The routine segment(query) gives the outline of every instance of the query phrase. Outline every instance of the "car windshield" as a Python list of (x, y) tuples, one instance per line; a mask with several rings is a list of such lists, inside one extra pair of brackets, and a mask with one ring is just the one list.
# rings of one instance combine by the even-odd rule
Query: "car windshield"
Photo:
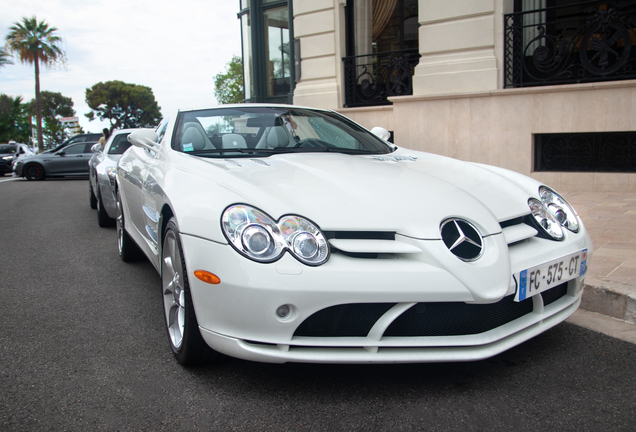
[(310, 152), (334, 152), (350, 154), (384, 154), (392, 151), (391, 147), (382, 140), (349, 120), (335, 113), (301, 108), (269, 107), (237, 107), (183, 112), (179, 116), (173, 137), (172, 146), (174, 150), (204, 157), (260, 157), (283, 153)]
[(13, 154), (17, 152), (17, 146), (15, 145), (0, 145), (0, 154)]

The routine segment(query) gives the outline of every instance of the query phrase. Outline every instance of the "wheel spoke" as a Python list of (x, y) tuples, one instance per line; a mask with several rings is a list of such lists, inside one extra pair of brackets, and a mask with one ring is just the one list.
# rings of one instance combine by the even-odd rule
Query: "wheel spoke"
[(173, 283), (175, 281), (172, 281), (166, 285), (164, 292), (164, 295), (173, 295), (174, 298), (173, 292), (174, 294)]
[(175, 303), (171, 308), (170, 308), (168, 316), (168, 327), (172, 328), (175, 324), (175, 323), (181, 314), (180, 308), (178, 304)]
[(170, 256), (166, 256), (164, 259), (164, 262), (166, 266), (166, 268), (170, 273), (170, 278), (172, 278), (174, 276), (175, 272), (174, 267), (172, 262), (172, 258)]

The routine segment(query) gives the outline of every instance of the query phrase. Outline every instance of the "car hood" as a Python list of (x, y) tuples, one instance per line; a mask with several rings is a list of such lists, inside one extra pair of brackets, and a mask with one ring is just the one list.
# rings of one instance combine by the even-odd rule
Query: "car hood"
[(362, 156), (333, 153), (303, 153), (276, 155), (268, 158), (213, 159), (195, 158), (200, 163), (192, 164), (191, 156), (180, 154), (189, 159), (188, 170), (210, 179), (230, 193), (225, 194), (223, 205), (242, 203), (257, 207), (275, 219), (287, 214), (296, 214), (310, 219), (325, 231), (388, 231), (419, 239), (440, 239), (440, 223), (451, 217), (465, 218), (479, 228), (484, 236), (502, 232), (498, 222), (529, 214), (527, 199), (537, 189), (538, 182), (526, 177), (528, 185), (521, 185), (481, 166), (431, 154), (404, 150), (399, 150), (389, 155)]

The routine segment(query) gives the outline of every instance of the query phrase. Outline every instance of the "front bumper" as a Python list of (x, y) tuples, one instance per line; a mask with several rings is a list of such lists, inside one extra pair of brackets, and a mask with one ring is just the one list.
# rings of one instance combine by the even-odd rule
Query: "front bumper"
[(4, 174), (13, 172), (12, 171), (12, 165), (11, 161), (0, 159), (0, 174), (4, 175)]
[(14, 164), (13, 165), (13, 170), (17, 176), (21, 177), (23, 176), (22, 172), (25, 164), (21, 162), (19, 162)]
[[(378, 259), (358, 259), (334, 253), (327, 264), (319, 267), (304, 266), (288, 255), (272, 265), (255, 263), (237, 254), (230, 246), (183, 234), (181, 238), (195, 310), (203, 339), (215, 350), (237, 358), (271, 363), (298, 362), (327, 363), (397, 363), (471, 361), (491, 357), (529, 339), (563, 321), (577, 309), (580, 303), (584, 276), (571, 280), (559, 287), (560, 294), (548, 301), (549, 296), (537, 295), (524, 301), (521, 313), (518, 302), (512, 302), (516, 287), (512, 275), (525, 268), (587, 248), (591, 258), (592, 246), (588, 236), (583, 231), (566, 242), (555, 242), (534, 238), (509, 249), (509, 261), (500, 267), (511, 285), (495, 299), (485, 302), (472, 287), (467, 286), (465, 274), (457, 278), (438, 263), (427, 262), (427, 256), (395, 256)], [(509, 317), (483, 331), (446, 330), (410, 335), (387, 336), (392, 325), (408, 312), (432, 304), (439, 305), (443, 303), (452, 306), (479, 303), (505, 304), (502, 314)], [(331, 308), (345, 315), (348, 309), (345, 305), (383, 305), (384, 309), (359, 335), (347, 328), (347, 322), (357, 324), (362, 318), (343, 316), (333, 320), (334, 325), (345, 329), (307, 335), (299, 329), (303, 323), (310, 322), (316, 315)], [(206, 270), (214, 273), (222, 280), (220, 285), (205, 284), (194, 277), (194, 270)], [(292, 314), (280, 319), (275, 312), (280, 305), (289, 305)], [(433, 245), (429, 242), (421, 248), (430, 250)], [(488, 321), (490, 312), (485, 312), (483, 319)], [(451, 313), (449, 329), (455, 321)]]

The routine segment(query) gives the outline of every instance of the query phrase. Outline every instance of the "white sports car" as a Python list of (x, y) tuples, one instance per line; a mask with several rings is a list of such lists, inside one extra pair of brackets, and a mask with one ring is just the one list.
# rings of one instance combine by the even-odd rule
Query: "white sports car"
[(562, 322), (579, 307), (585, 274), (594, 247), (574, 209), (554, 190), (516, 172), (400, 148), (384, 140), (389, 134), (379, 127), (373, 134), (340, 114), (331, 111), (290, 106), (248, 104), (175, 112), (155, 130), (138, 130), (127, 137), (134, 146), (121, 157), (117, 170), (117, 224), (119, 251), (124, 262), (146, 255), (161, 275), (165, 320), (172, 350), (180, 363), (194, 364), (213, 360), (219, 353), (261, 362), (382, 363), (473, 361), (496, 355)]

